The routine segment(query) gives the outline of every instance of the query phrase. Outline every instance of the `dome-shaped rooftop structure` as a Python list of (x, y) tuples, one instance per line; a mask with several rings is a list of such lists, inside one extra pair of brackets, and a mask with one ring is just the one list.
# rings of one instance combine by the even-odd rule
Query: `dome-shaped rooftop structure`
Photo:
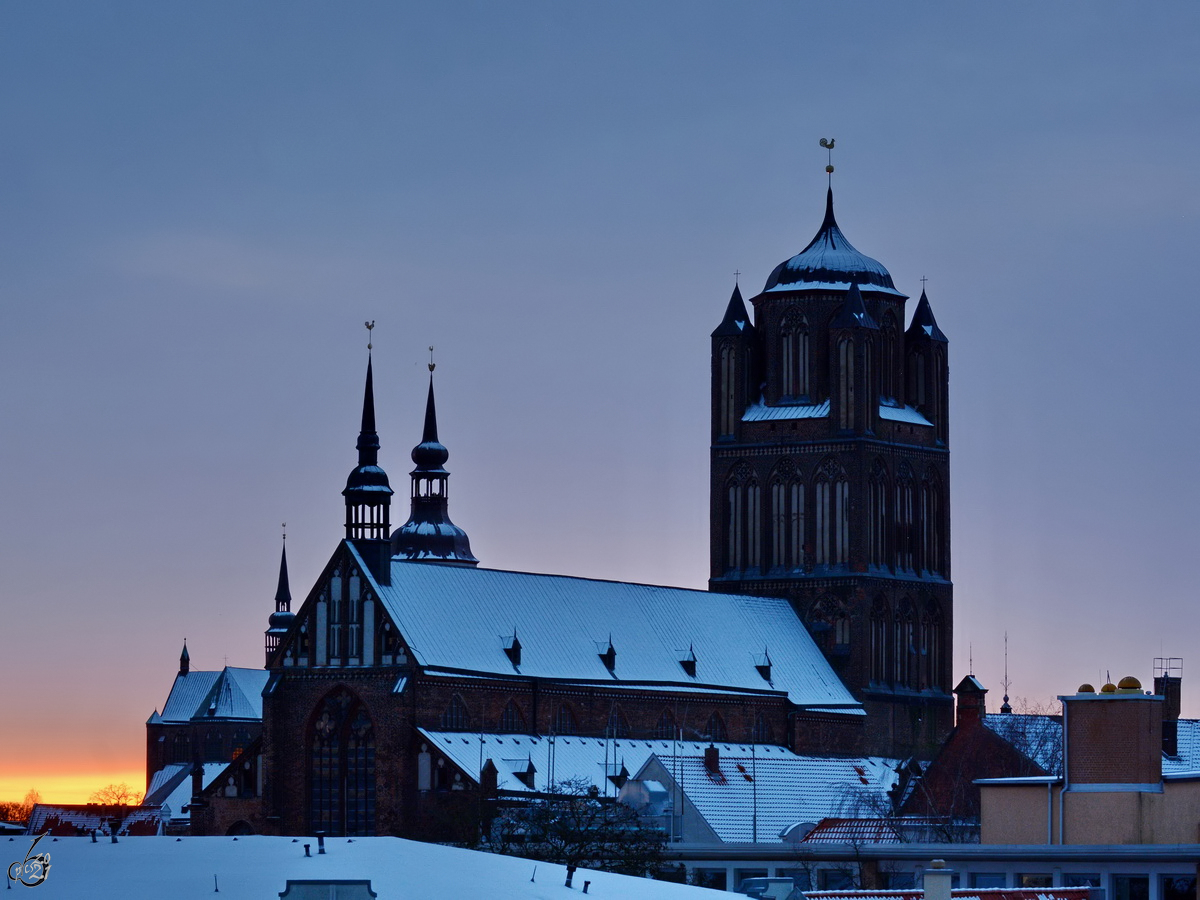
[(825, 217), (817, 234), (800, 253), (778, 265), (767, 280), (764, 291), (833, 290), (847, 290), (851, 283), (857, 283), (861, 291), (872, 291), (904, 297), (895, 287), (889, 272), (876, 260), (861, 253), (850, 244), (836, 223), (833, 211), (832, 188), (828, 190)]

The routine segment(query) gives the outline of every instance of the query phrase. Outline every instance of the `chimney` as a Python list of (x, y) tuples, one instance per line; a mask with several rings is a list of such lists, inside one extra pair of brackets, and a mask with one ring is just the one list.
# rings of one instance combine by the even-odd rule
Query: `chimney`
[(951, 900), (952, 870), (947, 868), (944, 859), (933, 859), (931, 863), (931, 867), (924, 872), (923, 882), (924, 894), (924, 900)]
[(962, 679), (953, 692), (957, 695), (956, 716), (956, 727), (961, 728), (980, 724), (986, 712), (985, 700), (987, 689), (971, 674)]
[(1162, 782), (1163, 697), (1143, 691), (1138, 678), (1127, 676), (1114, 685), (1106, 683), (1098, 693), (1088, 684), (1083, 684), (1075, 695), (1059, 696), (1063, 704), (1064, 748), (1067, 754), (1064, 766), (1070, 783), (1065, 786), (1067, 790), (1078, 789), (1080, 785), (1093, 785), (1090, 790), (1110, 790), (1119, 785), (1121, 789), (1152, 790)]
[(1181, 709), (1181, 690), (1182, 658), (1155, 658), (1154, 693), (1163, 697), (1162, 728), (1162, 753), (1172, 757), (1178, 756), (1178, 721)]
[(720, 764), (719, 751), (715, 746), (711, 745), (704, 750), (704, 766), (707, 772), (711, 774), (720, 774)]

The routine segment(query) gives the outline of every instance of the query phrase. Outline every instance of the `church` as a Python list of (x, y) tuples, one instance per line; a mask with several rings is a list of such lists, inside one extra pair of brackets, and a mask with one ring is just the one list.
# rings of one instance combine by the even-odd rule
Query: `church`
[[(612, 796), (646, 761), (739, 747), (758, 758), (803, 754), (815, 757), (927, 758), (952, 726), (947, 344), (923, 291), (906, 329), (905, 300), (883, 265), (850, 246), (835, 219), (831, 189), (819, 229), (807, 247), (778, 266), (748, 306), (737, 286), (712, 337), (711, 567), (708, 591), (490, 569), (473, 556), (467, 532), (449, 518), (449, 451), (439, 440), (432, 363), (421, 439), (413, 449), (408, 520), (393, 530), (391, 480), (381, 465), (371, 362), (368, 358), (356, 462), (344, 485), (345, 533), (316, 582), (293, 611), (285, 559), (266, 637), (260, 721), (236, 724), (233, 744), (185, 747), (187, 737), (220, 729), (174, 726), (169, 757), (160, 747), (151, 765), (192, 763), (190, 811), (192, 833), (388, 834), (444, 840), (477, 826), (481, 798), (501, 792), (547, 790), (563, 779), (581, 777)], [(204, 716), (219, 709), (221, 685), (252, 683), (242, 674), (189, 673), (183, 665), (166, 706)], [(148, 723), (148, 748), (166, 731), (160, 716)]]

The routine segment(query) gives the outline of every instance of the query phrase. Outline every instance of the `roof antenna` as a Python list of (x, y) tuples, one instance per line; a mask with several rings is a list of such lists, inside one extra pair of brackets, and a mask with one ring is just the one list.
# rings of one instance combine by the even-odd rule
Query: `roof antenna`
[(831, 188), (831, 177), (834, 170), (832, 163), (832, 154), (831, 152), (835, 145), (835, 139), (829, 139), (821, 138), (819, 142), (821, 147), (827, 149), (827, 164), (826, 169), (829, 185)]
[(1008, 636), (1006, 631), (1004, 635), (1004, 679), (1002, 685), (1004, 692), (1002, 705), (1000, 710), (1002, 714), (1011, 714), (1012, 708), (1009, 702), (1009, 697), (1008, 693), (1010, 685), (1008, 674)]
[(372, 349), (372, 340), (371, 340), (373, 328), (375, 327), (375, 320), (363, 323), (368, 331), (368, 345), (367, 345), (369, 353)]
[(434, 371), (436, 365), (433, 358), (434, 350), (434, 346), (430, 345), (428, 348), (430, 356), (430, 360), (428, 364), (428, 368), (431, 373)]

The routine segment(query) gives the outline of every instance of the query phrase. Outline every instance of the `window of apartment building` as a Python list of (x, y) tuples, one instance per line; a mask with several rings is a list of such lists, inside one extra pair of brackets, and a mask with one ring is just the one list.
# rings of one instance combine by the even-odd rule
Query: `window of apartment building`
[(1112, 875), (1112, 900), (1149, 900), (1149, 877), (1145, 875)]
[(1197, 878), (1193, 875), (1161, 875), (1160, 900), (1197, 900)]
[(970, 874), (969, 885), (971, 889), (1003, 889), (1007, 887), (1007, 878), (1005, 873), (978, 873), (974, 872)]

